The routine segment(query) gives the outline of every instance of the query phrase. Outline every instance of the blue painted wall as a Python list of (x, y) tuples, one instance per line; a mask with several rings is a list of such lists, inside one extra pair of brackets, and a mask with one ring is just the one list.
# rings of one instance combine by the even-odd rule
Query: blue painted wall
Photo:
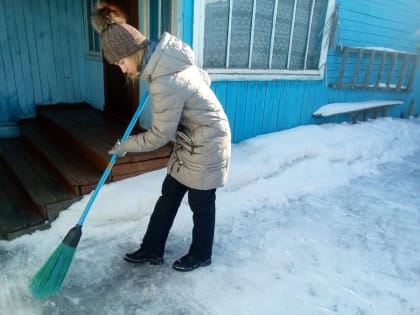
[(36, 104), (48, 104), (62, 102), (70, 102), (87, 101), (100, 108), (103, 106), (102, 62), (94, 61), (85, 58), (84, 43), (84, 29), (82, 1), (54, 0), (13, 0), (0, 0), (0, 83), (0, 122), (14, 122), (21, 118), (34, 117)]
[[(102, 62), (86, 58), (84, 50), (84, 26), (82, 1), (58, 0), (0, 0), (0, 123), (13, 122), (21, 118), (32, 117), (35, 113), (35, 104), (87, 101), (97, 107), (103, 108)], [(223, 81), (213, 82), (212, 87), (222, 102), (229, 117), (233, 133), (233, 141), (237, 142), (261, 134), (291, 128), (297, 125), (348, 120), (348, 117), (337, 117), (329, 119), (314, 119), (311, 114), (318, 108), (327, 103), (376, 99), (402, 99), (406, 104), (393, 108), (390, 114), (394, 116), (408, 113), (408, 105), (411, 99), (415, 99), (415, 112), (420, 113), (420, 66), (418, 66), (414, 90), (408, 93), (335, 89), (328, 86), (336, 80), (343, 53), (334, 48), (329, 51), (326, 74), (323, 80), (314, 81), (290, 80), (256, 81)], [(335, 44), (339, 46), (382, 47), (411, 52), (415, 53), (420, 41), (418, 33), (420, 26), (418, 15), (420, 4), (419, 0), (348, 0), (338, 1), (340, 21), (336, 36)], [(182, 37), (185, 42), (192, 44), (194, 28), (194, 0), (181, 0), (180, 4), (182, 8), (180, 17), (182, 28)]]
[(418, 44), (419, 37), (415, 33), (419, 28), (420, 24), (419, 20), (420, 4), (419, 0), (395, 0), (391, 1), (385, 0), (345, 0), (338, 1), (340, 22), (339, 27), (339, 42), (346, 46), (377, 47), (387, 47), (403, 51), (412, 52), (416, 52), (416, 40)]
[(326, 85), (326, 81), (278, 81), (267, 81), (213, 82), (212, 87), (223, 105), (228, 116), (233, 134), (233, 142), (237, 143), (243, 140), (258, 135), (291, 128), (301, 125), (331, 122), (340, 122), (344, 120), (349, 120), (349, 117), (341, 116), (320, 119), (312, 117), (312, 113), (321, 106), (330, 103), (385, 99), (403, 99), (406, 104), (402, 106), (397, 106), (388, 111), (388, 115), (400, 117), (401, 112), (408, 113), (409, 93), (394, 93), (330, 89)]
[[(290, 80), (256, 81), (220, 81), (212, 83), (212, 87), (224, 106), (229, 118), (233, 134), (233, 141), (236, 143), (257, 135), (286, 129), (307, 124), (330, 122), (339, 122), (350, 119), (346, 115), (321, 119), (314, 119), (311, 114), (321, 106), (329, 103), (359, 101), (378, 99), (403, 100), (406, 104), (394, 107), (388, 111), (388, 115), (397, 117), (408, 114), (410, 99), (415, 98), (416, 104), (420, 104), (419, 86), (420, 75), (418, 75), (414, 85), (414, 90), (410, 92), (394, 92), (336, 89), (328, 86), (337, 79), (342, 59), (342, 51), (333, 47), (329, 52), (327, 60), (327, 71), (323, 80), (313, 81)], [(339, 10), (339, 24), (336, 35), (336, 46), (342, 46), (386, 48), (414, 53), (420, 36), (416, 33), (420, 28), (420, 21), (417, 16), (420, 11), (420, 2), (416, 0), (396, 0), (392, 1), (384, 0), (347, 0), (337, 2)], [(190, 44), (192, 40), (192, 19), (187, 12), (184, 22), (184, 40)], [(192, 8), (193, 0), (184, 0), (184, 7)], [(417, 113), (420, 106), (416, 105)], [(416, 72), (420, 73), (420, 66)]]

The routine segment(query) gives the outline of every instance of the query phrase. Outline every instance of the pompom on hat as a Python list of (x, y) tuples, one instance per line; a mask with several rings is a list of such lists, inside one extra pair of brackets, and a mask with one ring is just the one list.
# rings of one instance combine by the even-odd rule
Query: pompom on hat
[(105, 59), (111, 64), (116, 63), (122, 59), (135, 53), (148, 45), (148, 41), (145, 36), (136, 29), (127, 23), (122, 13), (116, 7), (99, 2), (94, 11), (91, 19), (93, 28), (100, 34), (102, 47)]

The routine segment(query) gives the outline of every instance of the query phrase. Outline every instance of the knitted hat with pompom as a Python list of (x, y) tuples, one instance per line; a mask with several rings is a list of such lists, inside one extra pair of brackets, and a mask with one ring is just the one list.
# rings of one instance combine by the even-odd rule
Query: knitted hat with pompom
[(105, 59), (111, 64), (116, 63), (127, 56), (131, 55), (144, 48), (148, 45), (148, 41), (145, 36), (132, 26), (126, 23), (126, 21), (122, 13), (116, 7), (103, 3), (99, 3), (94, 10), (92, 17), (92, 27), (100, 34), (102, 47)]

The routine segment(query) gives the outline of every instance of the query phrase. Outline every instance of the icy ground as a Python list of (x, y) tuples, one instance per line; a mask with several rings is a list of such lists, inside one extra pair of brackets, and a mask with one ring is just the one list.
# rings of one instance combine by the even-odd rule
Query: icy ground
[(169, 238), (163, 266), (131, 265), (121, 260), (124, 253), (136, 249), (145, 230), (151, 210), (158, 196), (165, 169), (104, 186), (85, 223), (83, 234), (70, 270), (59, 294), (45, 300), (34, 300), (27, 289), (28, 282), (59, 244), (66, 233), (77, 221), (87, 201), (88, 196), (62, 213), (49, 230), (42, 231), (7, 242), (0, 242), (0, 315), (45, 314), (118, 314), (263, 315), (327, 315), (332, 314), (357, 315), (420, 315), (420, 119), (405, 120), (383, 118), (355, 125), (345, 124), (301, 127), (252, 139), (234, 146), (229, 181), (226, 187), (218, 190), (216, 235), (212, 265), (189, 273), (180, 273), (171, 269), (172, 262), (186, 252), (190, 243), (191, 213), (184, 199)]

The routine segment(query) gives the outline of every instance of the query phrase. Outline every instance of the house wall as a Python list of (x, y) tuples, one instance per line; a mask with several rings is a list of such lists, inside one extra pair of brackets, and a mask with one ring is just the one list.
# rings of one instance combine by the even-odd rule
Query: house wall
[[(420, 10), (420, 2), (416, 0), (397, 0), (393, 1), (381, 0), (366, 1), (362, 0), (354, 0), (350, 1), (338, 1), (339, 13), (339, 24), (337, 30), (335, 43), (338, 48), (347, 46), (356, 47), (374, 48), (379, 50), (385, 49), (419, 55), (418, 46), (420, 42), (420, 21), (418, 17)], [(420, 114), (420, 72), (419, 59), (417, 56), (417, 70), (411, 92), (372, 92), (356, 90), (353, 94), (357, 100), (366, 98), (373, 99), (402, 99), (406, 104), (389, 109), (388, 114), (395, 117), (407, 117), (410, 112), (410, 104), (413, 100), (415, 105), (414, 113)], [(329, 54), (326, 79), (328, 84), (336, 80), (343, 56), (339, 49), (332, 49)], [(342, 100), (342, 93), (338, 90), (340, 101)], [(327, 89), (325, 93), (332, 94), (331, 89)]]
[(0, 123), (17, 121), (19, 119), (35, 116), (35, 104), (49, 104), (61, 102), (72, 102), (87, 101), (98, 107), (102, 106), (102, 94), (95, 91), (103, 91), (102, 82), (102, 63), (85, 58), (84, 45), (84, 30), (82, 1), (52, 0), (13, 0), (0, 0), (0, 83)]
[[(13, 122), (19, 119), (35, 116), (35, 104), (86, 101), (99, 108), (103, 106), (102, 62), (89, 59), (85, 56), (83, 8), (83, 1), (55, 0), (0, 0), (0, 124)], [(331, 88), (330, 84), (335, 82), (341, 64), (342, 52), (334, 47), (329, 52), (324, 80), (264, 80), (263, 76), (260, 81), (214, 81), (211, 86), (222, 102), (228, 114), (233, 133), (233, 141), (237, 142), (261, 134), (291, 128), (299, 125), (348, 120), (345, 116), (326, 119), (314, 119), (311, 113), (326, 103), (375, 99), (401, 99), (406, 103), (402, 106), (394, 107), (388, 114), (398, 117), (408, 115), (410, 102), (413, 98), (415, 102), (414, 113), (420, 113), (420, 66), (417, 67), (416, 81), (411, 92), (393, 92), (337, 89)], [(416, 15), (420, 10), (420, 2), (416, 0), (355, 0), (349, 1), (338, 1), (340, 22), (337, 31), (334, 46), (381, 47), (414, 53), (419, 44), (420, 21)], [(182, 27), (180, 32), (184, 41), (192, 45), (194, 28), (194, 0), (180, 0), (179, 14)]]
[[(212, 87), (224, 106), (230, 121), (233, 137), (235, 143), (257, 135), (308, 124), (330, 122), (339, 122), (350, 119), (345, 115), (328, 118), (318, 119), (312, 118), (312, 113), (321, 106), (329, 103), (374, 100), (372, 99), (403, 100), (405, 104), (393, 107), (388, 111), (388, 115), (398, 117), (408, 115), (410, 98), (416, 98), (415, 103), (420, 104), (419, 93), (419, 74), (413, 86), (415, 90), (410, 92), (394, 92), (342, 89), (334, 89), (329, 85), (336, 81), (343, 54), (334, 46), (379, 47), (415, 53), (416, 45), (419, 41), (419, 37), (415, 33), (420, 27), (420, 21), (416, 13), (420, 12), (420, 1), (412, 0), (389, 1), (385, 0), (353, 0), (351, 1), (337, 1), (339, 12), (339, 23), (334, 43), (328, 54), (326, 72), (323, 80), (266, 80), (262, 77), (260, 81), (213, 81)], [(192, 43), (191, 29), (192, 21), (188, 19), (184, 22), (184, 41)], [(194, 0), (184, 0), (184, 7), (190, 6)]]
[[(416, 85), (413, 92), (414, 96), (413, 97), (414, 103), (412, 104), (413, 108), (410, 110), (412, 110), (411, 115), (420, 116), (420, 68), (420, 64), (418, 64), (418, 68), (415, 83)], [(420, 46), (418, 54), (420, 55)]]

